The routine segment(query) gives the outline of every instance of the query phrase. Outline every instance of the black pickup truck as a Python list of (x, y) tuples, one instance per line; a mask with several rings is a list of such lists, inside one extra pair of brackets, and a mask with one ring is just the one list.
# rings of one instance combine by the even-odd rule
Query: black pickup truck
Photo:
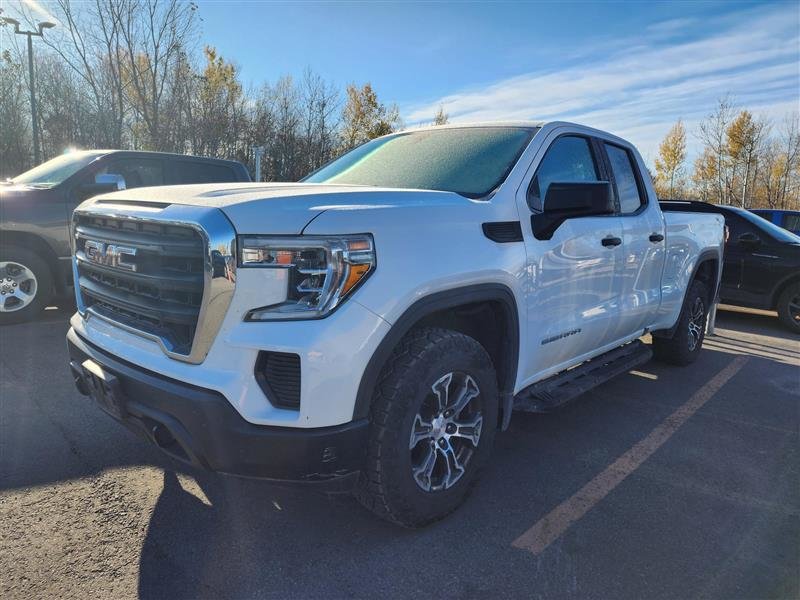
[(777, 311), (779, 318), (789, 330), (800, 334), (800, 237), (743, 208), (692, 201), (662, 200), (660, 204), (663, 211), (700, 212), (722, 214), (725, 220), (727, 231), (723, 271), (719, 294), (723, 303), (753, 308)]
[(18, 176), (0, 183), (0, 324), (22, 322), (38, 314), (54, 295), (66, 292), (72, 281), (69, 221), (73, 209), (89, 197), (109, 191), (147, 186), (251, 181), (246, 168), (238, 162), (183, 155), (153, 152), (106, 150), (73, 151), (52, 159)]

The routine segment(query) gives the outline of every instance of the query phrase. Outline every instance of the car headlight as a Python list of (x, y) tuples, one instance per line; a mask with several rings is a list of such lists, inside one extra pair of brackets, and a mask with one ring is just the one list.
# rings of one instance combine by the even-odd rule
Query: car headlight
[(288, 286), (286, 300), (280, 303), (259, 308), (249, 311), (244, 320), (254, 321), (320, 318), (330, 313), (359, 285), (372, 273), (377, 263), (372, 236), (368, 234), (357, 235), (280, 237), (276, 236), (239, 236), (238, 245), (240, 249), (239, 264), (241, 268), (258, 268), (285, 269), (288, 274)]

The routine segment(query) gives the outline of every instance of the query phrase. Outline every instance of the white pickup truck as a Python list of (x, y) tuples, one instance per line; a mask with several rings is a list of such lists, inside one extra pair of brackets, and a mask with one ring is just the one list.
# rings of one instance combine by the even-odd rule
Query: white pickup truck
[[(67, 337), (77, 389), (91, 396), (109, 413), (178, 459), (219, 472), (277, 480), (311, 482), (353, 491), (375, 513), (403, 526), (420, 526), (447, 515), (464, 500), (490, 456), (496, 433), (508, 427), (513, 410), (545, 411), (652, 357), (686, 365), (695, 359), (703, 342), (706, 314), (719, 286), (724, 224), (719, 214), (662, 213), (641, 156), (630, 143), (607, 133), (567, 122), (432, 127), (389, 135), (364, 144), (297, 183), (197, 185), (135, 189), (95, 197), (78, 207), (72, 221), (77, 308)], [(652, 346), (638, 339), (651, 332)]]

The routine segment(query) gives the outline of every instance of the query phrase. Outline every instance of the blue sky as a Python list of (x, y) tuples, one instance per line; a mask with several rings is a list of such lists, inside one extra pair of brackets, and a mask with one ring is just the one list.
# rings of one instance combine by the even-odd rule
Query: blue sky
[[(431, 119), (441, 103), (453, 121), (508, 119), (570, 119), (616, 132), (636, 142), (651, 162), (660, 139), (675, 120), (682, 117), (690, 130), (712, 110), (717, 99), (730, 92), (738, 104), (777, 119), (797, 106), (800, 93), (800, 5), (796, 2), (686, 2), (388, 3), (259, 3), (213, 2), (200, 0), (203, 37), (240, 66), (246, 81), (272, 80), (284, 73), (300, 74), (306, 65), (339, 84), (370, 81), (384, 101), (397, 103), (407, 125)], [(690, 135), (690, 146), (696, 151), (697, 142)]]
[[(568, 119), (614, 131), (636, 143), (651, 163), (659, 141), (676, 119), (683, 118), (690, 133), (723, 95), (731, 94), (738, 105), (777, 120), (790, 110), (797, 110), (800, 93), (800, 2), (505, 2), (501, 3), (333, 2), (288, 3), (198, 0), (202, 43), (214, 45), (224, 57), (238, 64), (245, 82), (257, 85), (286, 74), (300, 75), (307, 66), (338, 85), (370, 81), (383, 101), (397, 104), (407, 125), (430, 121), (441, 103), (453, 121), (512, 119)], [(690, 135), (690, 151), (697, 151), (698, 142)]]

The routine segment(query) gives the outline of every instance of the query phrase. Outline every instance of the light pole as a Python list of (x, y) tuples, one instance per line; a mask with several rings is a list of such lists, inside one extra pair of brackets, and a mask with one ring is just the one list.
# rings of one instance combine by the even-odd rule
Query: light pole
[(37, 31), (24, 31), (20, 29), (20, 22), (11, 18), (6, 17), (1, 19), (3, 22), (14, 26), (14, 34), (27, 35), (27, 46), (30, 89), (31, 115), (34, 158), (35, 166), (41, 162), (38, 133), (38, 122), (37, 117), (34, 84), (34, 72), (33, 53), (32, 36), (43, 37), (43, 30), (55, 27), (55, 24), (50, 22), (41, 22), (37, 24)]
[(255, 171), (255, 181), (260, 183), (261, 179), (261, 159), (263, 155), (265, 148), (264, 146), (256, 146), (252, 148), (254, 153)]

